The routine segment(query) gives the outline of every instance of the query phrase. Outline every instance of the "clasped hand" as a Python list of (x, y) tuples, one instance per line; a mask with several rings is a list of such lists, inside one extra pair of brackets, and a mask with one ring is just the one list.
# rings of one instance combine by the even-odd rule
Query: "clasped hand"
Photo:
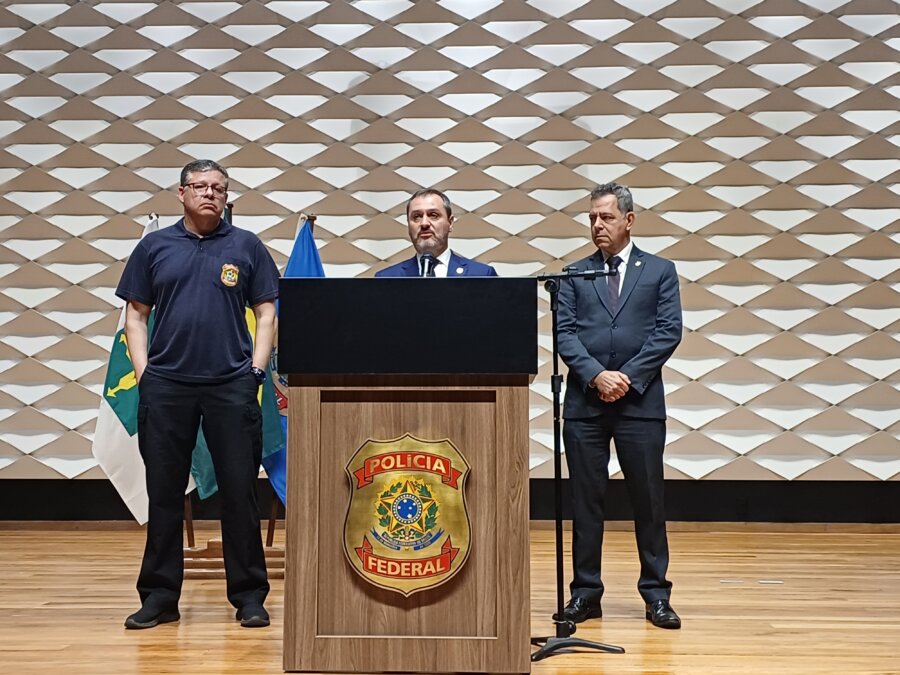
[(615, 371), (605, 370), (598, 374), (592, 382), (597, 391), (599, 398), (603, 401), (609, 403), (616, 401), (627, 393), (630, 387), (630, 379), (626, 374), (619, 371)]

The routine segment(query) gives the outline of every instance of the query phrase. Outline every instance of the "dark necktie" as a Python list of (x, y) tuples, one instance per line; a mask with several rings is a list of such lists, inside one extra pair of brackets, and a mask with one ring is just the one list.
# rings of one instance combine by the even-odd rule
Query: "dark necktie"
[(617, 256), (612, 256), (607, 261), (610, 274), (607, 279), (609, 306), (612, 313), (616, 313), (619, 303), (619, 287), (620, 279), (618, 271), (618, 267), (622, 263), (622, 259)]

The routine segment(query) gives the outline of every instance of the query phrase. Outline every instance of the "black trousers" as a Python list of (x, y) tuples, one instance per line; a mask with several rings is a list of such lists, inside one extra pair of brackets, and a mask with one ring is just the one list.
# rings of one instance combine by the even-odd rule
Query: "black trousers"
[(258, 384), (250, 373), (223, 384), (199, 384), (178, 382), (144, 372), (139, 384), (138, 434), (140, 451), (145, 464), (149, 502), (149, 516), (146, 545), (137, 587), (142, 605), (161, 610), (176, 608), (180, 597), (184, 567), (182, 530), (184, 515), (184, 495), (188, 482), (192, 453), (201, 423), (212, 458), (222, 506), (221, 524), (228, 599), (237, 609), (249, 603), (263, 603), (269, 590), (260, 526), (256, 489), (262, 451), (261, 411), (257, 399)]
[(592, 604), (599, 604), (604, 588), (601, 578), (601, 561), (605, 514), (605, 498), (609, 478), (610, 440), (614, 438), (618, 460), (622, 469), (634, 514), (635, 529), (640, 565), (639, 592), (646, 603), (670, 598), (672, 584), (666, 578), (669, 556), (664, 509), (663, 452), (665, 441), (665, 420), (629, 418), (611, 415), (584, 419), (565, 420), (563, 435), (573, 497), (574, 516), (573, 529), (573, 579), (570, 586), (572, 597), (580, 596)]

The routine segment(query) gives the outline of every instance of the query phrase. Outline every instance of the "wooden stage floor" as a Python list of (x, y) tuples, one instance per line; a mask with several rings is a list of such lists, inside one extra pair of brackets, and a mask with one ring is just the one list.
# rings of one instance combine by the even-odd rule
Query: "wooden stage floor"
[[(603, 618), (580, 625), (577, 636), (626, 647), (625, 655), (583, 653), (559, 655), (533, 665), (533, 674), (624, 673), (825, 674), (900, 673), (900, 531), (897, 527), (686, 526), (671, 525), (673, 604), (685, 623), (681, 631), (664, 631), (647, 624), (636, 588), (637, 564), (632, 533), (623, 530), (608, 532), (605, 553)], [(0, 523), (0, 664), (6, 674), (100, 674), (281, 673), (283, 581), (274, 581), (268, 605), (274, 622), (269, 629), (241, 629), (235, 621), (221, 580), (187, 580), (181, 606), (182, 622), (144, 631), (125, 631), (121, 622), (137, 605), (134, 582), (143, 545), (143, 531), (135, 528), (113, 530), (75, 524), (49, 529), (22, 528)], [(532, 635), (544, 635), (553, 631), (548, 618), (555, 606), (552, 530), (532, 529)], [(198, 532), (200, 543), (216, 533), (212, 529)]]

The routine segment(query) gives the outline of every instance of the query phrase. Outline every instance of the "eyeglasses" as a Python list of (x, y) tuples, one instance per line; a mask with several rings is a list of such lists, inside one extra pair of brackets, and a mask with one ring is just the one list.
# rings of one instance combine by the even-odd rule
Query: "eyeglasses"
[(186, 188), (190, 188), (195, 196), (205, 196), (207, 192), (210, 188), (218, 198), (227, 195), (227, 188), (220, 185), (209, 185), (202, 183), (191, 183), (184, 186)]

